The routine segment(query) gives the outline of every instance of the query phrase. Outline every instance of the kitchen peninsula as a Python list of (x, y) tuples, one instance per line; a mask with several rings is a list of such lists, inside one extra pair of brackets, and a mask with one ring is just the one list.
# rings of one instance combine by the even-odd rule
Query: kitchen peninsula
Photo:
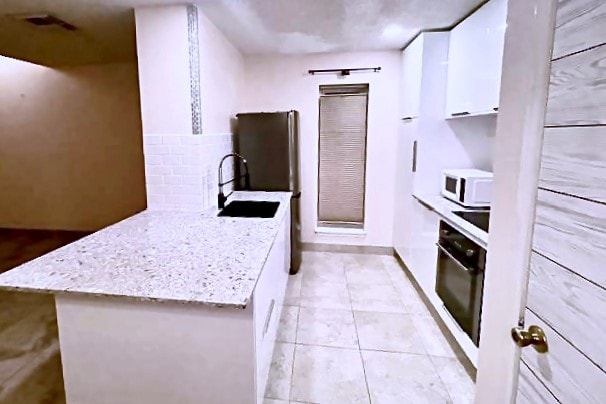
[(217, 211), (199, 212), (145, 211), (1, 275), (0, 289), (50, 293), (55, 295), (67, 403), (220, 403), (261, 403), (266, 384), (289, 271), (290, 227), (290, 192), (235, 192), (233, 199), (281, 202), (275, 215), (270, 219), (217, 217)]

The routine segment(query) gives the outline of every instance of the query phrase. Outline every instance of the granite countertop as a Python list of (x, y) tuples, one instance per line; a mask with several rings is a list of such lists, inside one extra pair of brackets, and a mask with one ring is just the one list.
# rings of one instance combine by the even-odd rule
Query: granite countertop
[(431, 195), (413, 194), (414, 198), (432, 209), (449, 223), (483, 248), (487, 248), (488, 244), (488, 233), (466, 221), (452, 212), (457, 211), (471, 211), (453, 202), (452, 202), (440, 195)]
[(58, 294), (76, 294), (119, 297), (145, 300), (203, 304), (222, 307), (244, 308), (248, 303), (287, 210), (292, 194), (288, 192), (237, 192), (229, 199), (276, 201), (281, 203), (275, 217), (270, 219), (217, 217), (218, 209), (201, 212), (151, 211), (142, 212), (0, 275), (0, 289), (17, 290)]

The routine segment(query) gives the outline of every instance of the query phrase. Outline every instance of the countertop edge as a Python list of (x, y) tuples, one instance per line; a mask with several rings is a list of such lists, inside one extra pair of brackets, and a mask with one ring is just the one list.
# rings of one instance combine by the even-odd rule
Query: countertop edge
[[(248, 192), (235, 192), (228, 200), (233, 200), (253, 198), (251, 200), (280, 200), (280, 205), (273, 219), (277, 224), (272, 236), (270, 232), (271, 241), (263, 259), (260, 268), (250, 270), (249, 274), (251, 275), (249, 293), (243, 294), (237, 299), (230, 301), (221, 301), (221, 300), (173, 297), (169, 296), (163, 297), (161, 292), (147, 297), (144, 293), (136, 294), (95, 291), (75, 290), (71, 288), (64, 289), (51, 287), (47, 288), (43, 285), (21, 286), (15, 283), (1, 285), (0, 290), (28, 293), (51, 294), (57, 296), (68, 296), (126, 300), (132, 302), (147, 302), (168, 303), (220, 308), (246, 309), (251, 302), (254, 291), (265, 266), (270, 253), (275, 244), (279, 231), (285, 220), (290, 207), (292, 192), (287, 191), (275, 192), (267, 192), (268, 199), (258, 195), (262, 192), (255, 192), (256, 196), (246, 195)], [(118, 226), (138, 215), (144, 214), (148, 210), (134, 214), (106, 227), (102, 231)], [(210, 208), (205, 211), (208, 218), (215, 219), (219, 210)], [(237, 218), (244, 221), (251, 220), (248, 218)], [(17, 270), (21, 265), (8, 271)], [(270, 194), (280, 194), (276, 198)], [(34, 260), (42, 258), (45, 254)], [(64, 246), (54, 251), (67, 247)], [(271, 219), (260, 219), (264, 220), (273, 220)], [(170, 214), (171, 210), (166, 212)], [(22, 265), (28, 265), (29, 262)]]
[(124, 301), (146, 303), (144, 302), (166, 303), (221, 308), (246, 309), (250, 301), (250, 297), (246, 298), (246, 302), (241, 303), (205, 302), (197, 300), (192, 300), (136, 296), (119, 294), (101, 293), (87, 292), (68, 290), (58, 290), (34, 288), (7, 286), (2, 286), (0, 289), (4, 291), (26, 293), (49, 294), (55, 296), (63, 296), (86, 297), (95, 298), (112, 299)]
[[(488, 233), (472, 225), (453, 213), (455, 211), (472, 211), (447, 200), (441, 196), (435, 195), (431, 195), (413, 194), (413, 197), (422, 204), (430, 208), (446, 221), (482, 247), (486, 249), (488, 248)], [(441, 198), (437, 204), (434, 199)]]

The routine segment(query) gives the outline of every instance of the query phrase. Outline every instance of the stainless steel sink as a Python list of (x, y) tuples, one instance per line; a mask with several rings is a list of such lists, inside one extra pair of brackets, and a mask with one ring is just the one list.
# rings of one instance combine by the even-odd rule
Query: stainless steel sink
[(279, 202), (259, 201), (233, 201), (223, 208), (219, 213), (218, 216), (223, 217), (238, 217), (261, 218), (273, 218), (275, 215), (280, 203)]

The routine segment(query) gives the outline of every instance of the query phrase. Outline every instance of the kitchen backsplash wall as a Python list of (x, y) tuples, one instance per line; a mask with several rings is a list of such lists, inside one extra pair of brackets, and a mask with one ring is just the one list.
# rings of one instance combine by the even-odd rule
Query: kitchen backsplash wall
[[(233, 151), (233, 137), (231, 133), (211, 135), (144, 135), (145, 172), (146, 176), (147, 202), (149, 210), (167, 210), (200, 211), (217, 205), (218, 181), (218, 165), (223, 156)], [(229, 180), (233, 175), (233, 161), (230, 159), (225, 162), (223, 169), (225, 180)], [(229, 192), (231, 187), (227, 186), (225, 191)]]

